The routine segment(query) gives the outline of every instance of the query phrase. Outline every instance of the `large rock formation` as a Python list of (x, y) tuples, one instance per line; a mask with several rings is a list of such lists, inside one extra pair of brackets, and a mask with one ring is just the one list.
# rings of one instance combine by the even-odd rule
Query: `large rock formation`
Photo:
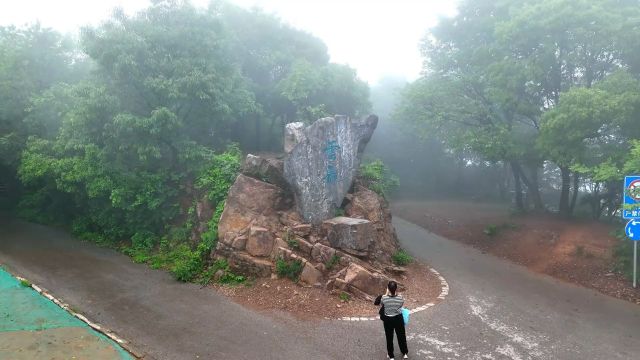
[[(275, 263), (279, 260), (301, 262), (300, 284), (346, 291), (362, 298), (370, 298), (383, 290), (387, 282), (396, 275), (388, 271), (391, 267), (391, 255), (398, 250), (398, 244), (387, 203), (382, 197), (356, 182), (355, 187), (351, 186), (359, 164), (362, 151), (376, 124), (377, 118), (372, 116), (363, 121), (352, 121), (345, 117), (338, 116), (319, 120), (309, 127), (295, 126), (289, 128), (288, 139), (290, 152), (284, 166), (289, 184), (285, 183), (281, 161), (248, 154), (242, 171), (231, 188), (218, 227), (219, 241), (211, 256), (227, 258), (231, 267), (239, 273), (261, 277), (268, 276), (275, 272)], [(337, 179), (328, 182), (327, 166), (334, 166)], [(334, 211), (343, 204), (346, 217), (333, 217)], [(306, 217), (301, 216), (300, 211), (306, 211)]]
[(364, 149), (377, 125), (378, 116), (372, 115), (363, 120), (356, 120), (343, 116), (337, 116), (320, 119), (304, 129), (300, 128), (300, 123), (287, 124), (285, 143), (291, 148), (284, 164), (284, 175), (294, 192), (298, 209), (305, 220), (314, 224), (319, 224), (323, 221), (333, 217), (336, 211), (341, 205), (352, 184), (358, 169)]

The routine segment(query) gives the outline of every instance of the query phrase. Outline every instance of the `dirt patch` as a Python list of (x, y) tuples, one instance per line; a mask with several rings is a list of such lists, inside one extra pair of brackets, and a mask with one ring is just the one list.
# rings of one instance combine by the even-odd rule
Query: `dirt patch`
[(562, 220), (549, 215), (511, 216), (505, 206), (493, 204), (478, 204), (452, 201), (412, 202), (403, 201), (392, 204), (393, 213), (444, 237), (462, 242), (484, 251), (527, 267), (534, 271), (552, 276), (565, 281), (594, 289), (611, 296), (640, 304), (640, 290), (633, 288), (628, 280), (613, 271), (614, 265), (613, 250), (618, 240), (610, 235), (614, 227), (606, 223)]
[[(274, 311), (288, 312), (296, 318), (304, 320), (337, 319), (344, 317), (370, 317), (377, 316), (378, 308), (370, 302), (359, 299), (352, 298), (347, 301), (340, 299), (340, 291), (327, 292), (326, 290), (312, 287), (303, 287), (287, 279), (258, 279), (249, 286), (229, 286), (213, 285), (217, 290), (242, 305), (261, 312)], [(435, 301), (441, 290), (440, 280), (424, 264), (414, 263), (407, 267), (407, 272), (400, 280), (406, 288), (403, 294), (406, 300), (405, 307), (414, 308)]]

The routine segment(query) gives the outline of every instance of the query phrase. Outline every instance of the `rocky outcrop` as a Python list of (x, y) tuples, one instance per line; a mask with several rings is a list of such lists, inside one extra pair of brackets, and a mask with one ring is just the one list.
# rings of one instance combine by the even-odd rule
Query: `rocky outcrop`
[(285, 142), (289, 142), (291, 149), (284, 163), (284, 176), (294, 192), (298, 210), (305, 220), (314, 224), (318, 224), (327, 219), (334, 217), (335, 212), (342, 204), (344, 198), (351, 186), (358, 169), (364, 149), (377, 125), (378, 119), (374, 114), (363, 120), (353, 120), (345, 116), (337, 116), (320, 119), (300, 131), (299, 124), (287, 126)]
[(301, 122), (293, 122), (295, 123), (290, 123), (285, 126), (284, 143), (284, 150), (286, 154), (289, 154), (297, 144), (303, 140), (304, 136), (304, 131), (305, 125)]
[(369, 249), (375, 236), (373, 227), (370, 221), (364, 219), (360, 219), (345, 217), (337, 217), (323, 222), (323, 230), (331, 246), (335, 248), (340, 249), (350, 254), (358, 256), (365, 256), (369, 253)]
[[(302, 268), (299, 279), (300, 285), (321, 287), (349, 292), (358, 297), (369, 298), (383, 291), (389, 279), (402, 273), (402, 269), (392, 266), (390, 257), (399, 247), (391, 221), (391, 214), (384, 199), (357, 182), (355, 186), (351, 186), (359, 164), (362, 151), (376, 124), (377, 118), (373, 116), (359, 122), (340, 116), (320, 120), (308, 127), (288, 125), (285, 141), (289, 153), (283, 165), (280, 160), (252, 155), (247, 155), (242, 171), (231, 188), (218, 227), (219, 240), (212, 256), (227, 258), (232, 269), (246, 275), (264, 277), (273, 274), (278, 260), (301, 261)], [(344, 204), (346, 216), (334, 217), (334, 210)], [(203, 207), (199, 212), (212, 211)], [(356, 190), (349, 194), (350, 187)]]
[(278, 222), (278, 211), (291, 208), (291, 200), (281, 188), (267, 183), (241, 174), (237, 178), (230, 190), (225, 205), (218, 227), (218, 234), (223, 238), (244, 233), (253, 225), (272, 228), (274, 224)]
[(369, 257), (380, 263), (390, 263), (392, 254), (400, 247), (395, 230), (392, 224), (392, 215), (387, 202), (384, 198), (373, 191), (357, 183), (354, 193), (348, 195), (349, 201), (345, 209), (345, 214), (350, 217), (369, 220), (374, 228), (374, 234), (371, 248), (369, 250)]
[(245, 175), (253, 178), (258, 179), (277, 186), (285, 190), (288, 186), (287, 182), (283, 175), (284, 162), (281, 160), (271, 158), (267, 158), (251, 154), (248, 154), (243, 164), (241, 172)]

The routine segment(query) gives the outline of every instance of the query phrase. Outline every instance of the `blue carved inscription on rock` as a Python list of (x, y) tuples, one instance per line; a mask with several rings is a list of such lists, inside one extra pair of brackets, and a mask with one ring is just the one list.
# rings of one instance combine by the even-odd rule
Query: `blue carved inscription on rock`
[(326, 174), (325, 179), (326, 183), (335, 183), (338, 179), (337, 166), (336, 168), (337, 162), (337, 150), (340, 150), (340, 146), (338, 145), (337, 141), (333, 140), (328, 140), (324, 151), (328, 161)]

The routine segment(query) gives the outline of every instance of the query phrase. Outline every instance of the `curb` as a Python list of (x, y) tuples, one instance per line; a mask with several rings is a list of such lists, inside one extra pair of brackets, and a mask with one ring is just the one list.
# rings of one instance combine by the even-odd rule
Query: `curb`
[[(430, 268), (429, 271), (436, 275), (440, 281), (441, 287), (441, 291), (437, 299), (441, 301), (445, 299), (449, 292), (449, 286), (447, 282), (444, 278), (439, 272), (432, 268)], [(379, 320), (379, 317), (343, 317), (337, 320), (346, 321), (368, 321)], [(431, 302), (426, 304), (410, 310), (410, 314), (418, 313), (432, 307), (437, 303)]]
[(111, 331), (103, 326), (93, 322), (83, 315), (78, 313), (71, 309), (69, 305), (63, 302), (52, 295), (46, 290), (32, 283), (28, 280), (22, 277), (14, 275), (14, 277), (20, 281), (24, 281), (29, 283), (31, 288), (51, 301), (61, 308), (86, 324), (91, 328), (107, 337), (118, 344), (122, 348), (133, 356), (138, 359), (144, 358), (143, 354), (135, 349), (126, 341), (117, 336)]

